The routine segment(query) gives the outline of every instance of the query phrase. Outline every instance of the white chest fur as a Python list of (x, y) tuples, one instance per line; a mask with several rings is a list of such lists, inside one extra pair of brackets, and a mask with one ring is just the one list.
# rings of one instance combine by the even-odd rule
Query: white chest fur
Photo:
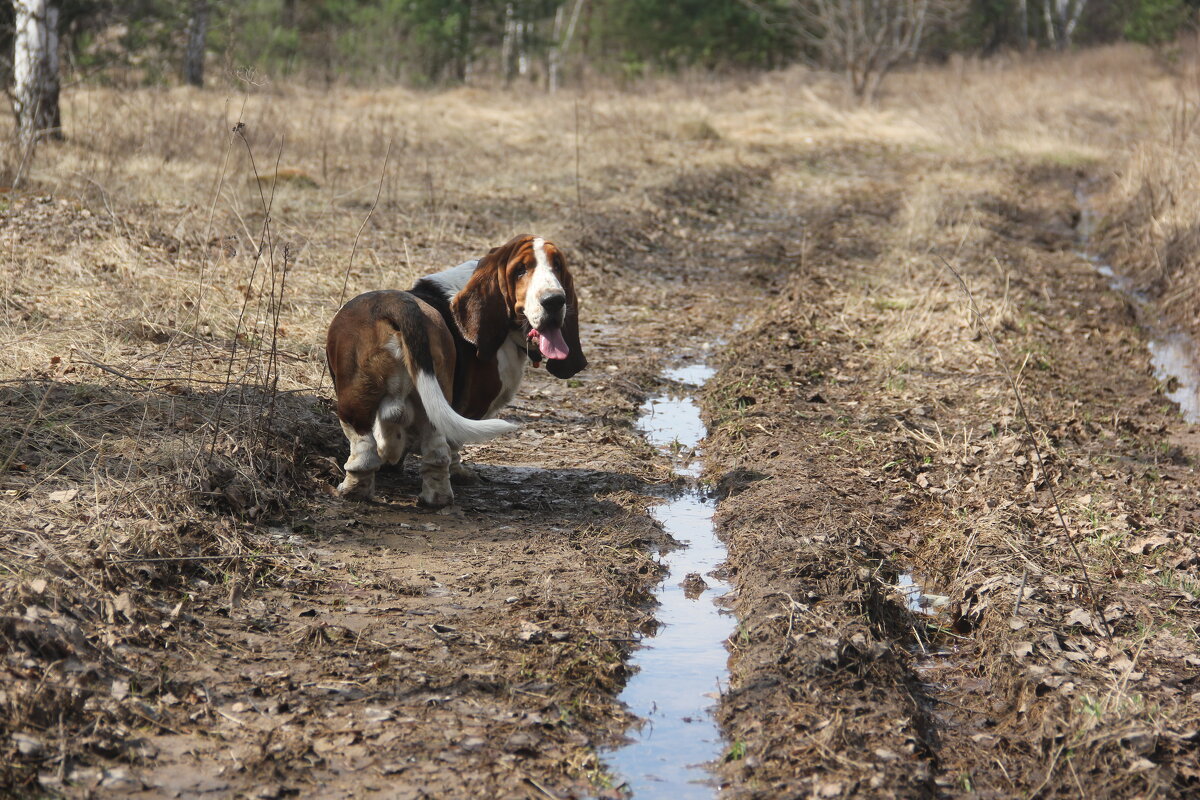
[(525, 346), (518, 333), (509, 337), (497, 353), (498, 369), (502, 389), (487, 411), (485, 418), (492, 418), (510, 403), (518, 390), (523, 378), (525, 366), (528, 362)]

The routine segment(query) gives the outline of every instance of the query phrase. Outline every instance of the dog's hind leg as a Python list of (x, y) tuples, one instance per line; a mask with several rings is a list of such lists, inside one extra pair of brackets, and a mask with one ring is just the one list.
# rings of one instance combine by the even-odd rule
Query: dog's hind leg
[(338, 494), (346, 498), (369, 499), (374, 491), (375, 474), (383, 462), (378, 451), (378, 444), (375, 437), (374, 424), (382, 393), (370, 381), (360, 381), (347, 390), (338, 391), (337, 414), (350, 445), (350, 455), (344, 466), (346, 472), (345, 479), (337, 488)]
[(476, 471), (467, 466), (462, 463), (460, 450), (460, 446), (450, 445), (450, 459), (449, 472), (452, 483), (460, 485), (474, 485), (480, 483), (480, 478)]
[(421, 443), (422, 447), (420, 472), (422, 480), (422, 487), (418, 500), (424, 505), (437, 508), (449, 505), (453, 502), (453, 492), (449, 481), (450, 448), (444, 435), (430, 425), (424, 429)]
[(382, 464), (374, 435), (370, 432), (363, 434), (358, 433), (352, 425), (342, 421), (342, 428), (350, 444), (350, 456), (344, 466), (346, 473), (343, 482), (337, 487), (337, 491), (342, 497), (364, 499), (370, 498), (374, 490), (375, 473)]
[(379, 455), (383, 462), (389, 464), (396, 464), (402, 462), (407, 450), (407, 436), (406, 429), (413, 416), (409, 401), (387, 396), (381, 404), (375, 421), (374, 430)]

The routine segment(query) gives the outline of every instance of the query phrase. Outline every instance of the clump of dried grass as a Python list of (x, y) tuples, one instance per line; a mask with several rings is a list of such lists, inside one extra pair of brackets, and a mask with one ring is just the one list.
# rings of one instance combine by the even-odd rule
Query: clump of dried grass
[(1195, 314), (1200, 287), (1200, 205), (1196, 200), (1200, 177), (1197, 161), (1200, 154), (1200, 120), (1195, 111), (1200, 94), (1200, 50), (1195, 41), (1183, 49), (1173, 72), (1160, 88), (1141, 126), (1141, 135), (1130, 144), (1128, 160), (1111, 180), (1090, 188), (1102, 197), (1101, 204), (1106, 213), (1099, 222), (1100, 247), (1119, 270), (1156, 298), (1171, 319), (1192, 333), (1200, 333), (1200, 318)]

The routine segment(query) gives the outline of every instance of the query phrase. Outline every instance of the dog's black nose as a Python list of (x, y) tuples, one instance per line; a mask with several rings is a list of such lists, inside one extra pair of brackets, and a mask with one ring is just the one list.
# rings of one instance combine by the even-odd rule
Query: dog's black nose
[(565, 294), (555, 294), (546, 297), (541, 300), (541, 304), (547, 313), (556, 318), (560, 318), (567, 302)]

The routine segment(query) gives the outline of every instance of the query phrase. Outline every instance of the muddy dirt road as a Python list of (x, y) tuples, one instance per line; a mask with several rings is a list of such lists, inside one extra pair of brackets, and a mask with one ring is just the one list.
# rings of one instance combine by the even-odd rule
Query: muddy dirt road
[[(1197, 440), (1152, 374), (1144, 336), (1129, 303), (1080, 251), (1076, 189), (1097, 171), (1036, 158), (874, 143), (867, 137), (764, 144), (748, 132), (737, 145), (686, 145), (637, 196), (619, 196), (626, 177), (615, 172), (586, 216), (566, 205), (544, 212), (579, 276), (589, 369), (566, 383), (535, 372), (508, 413), (521, 432), (467, 452), (484, 481), (457, 490), (457, 506), (440, 514), (415, 507), (415, 465), (381, 476), (377, 503), (347, 504), (331, 496), (345, 447), (316, 377), (278, 401), (291, 426), (271, 462), (259, 443), (230, 441), (229, 464), (254, 457), (284, 475), (269, 488), (210, 471), (197, 489), (209, 504), (160, 506), (152, 490), (190, 475), (158, 449), (159, 478), (136, 472), (137, 459), (105, 442), (157, 432), (166, 449), (178, 431), (204, 430), (217, 394), (142, 378), (133, 366), (168, 357), (175, 340), (155, 328), (122, 329), (108, 353), (75, 351), (3, 383), (0, 406), (14, 421), (4, 478), (4, 592), (0, 620), (4, 785), (19, 796), (132, 797), (629, 797), (611, 753), (637, 722), (620, 701), (641, 639), (657, 631), (655, 596), (673, 540), (650, 512), (687, 482), (677, 472), (685, 446), (654, 448), (634, 425), (642, 402), (672, 386), (667, 369), (704, 360), (717, 372), (696, 394), (707, 429), (701, 476), (728, 558), (715, 576), (732, 587), (721, 603), (735, 615), (727, 675), (712, 699), (725, 742), (704, 797), (1190, 797), (1200, 790), (1200, 703)], [(79, 206), (23, 196), (4, 208), (7, 235), (79, 242), (112, 237), (155, 253), (175, 252), (161, 222), (108, 221)], [(5, 311), (16, 345), (71, 314), (16, 291)], [(487, 219), (486, 236), (508, 238), (501, 212), (474, 206), (446, 211), (446, 219)], [(988, 331), (1021, 389), (1041, 452), (1035, 453)], [(109, 506), (98, 477), (139, 474)], [(945, 263), (961, 272), (987, 325), (974, 315)], [(320, 320), (329, 297), (287, 311)], [(49, 261), (51, 279), (67, 280), (71, 265)], [(184, 516), (143, 530), (133, 518)]]

